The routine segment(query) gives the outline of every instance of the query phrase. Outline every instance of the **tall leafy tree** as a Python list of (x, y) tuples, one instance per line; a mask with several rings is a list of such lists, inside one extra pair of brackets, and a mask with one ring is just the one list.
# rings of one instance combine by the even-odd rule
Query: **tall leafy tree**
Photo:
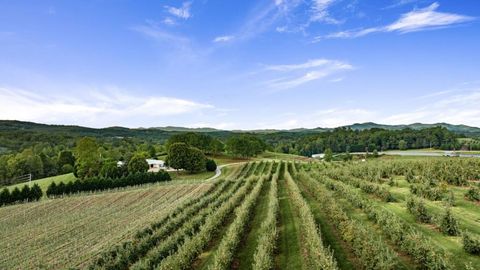
[(236, 135), (232, 136), (227, 140), (226, 144), (226, 148), (228, 152), (236, 156), (244, 157), (244, 158), (248, 157), (252, 157), (258, 155), (266, 150), (266, 144), (260, 139), (252, 135), (245, 134), (243, 135)]
[(184, 166), (184, 169), (191, 173), (195, 173), (203, 171), (206, 169), (206, 160), (205, 156), (202, 151), (197, 148), (193, 147), (190, 147), (188, 152), (188, 156), (186, 162)]
[(84, 137), (77, 141), (76, 148), (75, 146), (76, 169), (78, 177), (82, 178), (91, 177), (97, 175), (100, 171), (101, 165), (101, 158), (98, 149), (98, 145), (95, 138), (88, 137)]
[(146, 172), (149, 168), (149, 167), (144, 155), (138, 154), (136, 154), (136, 155), (132, 157), (128, 163), (128, 171), (131, 173), (142, 172)]
[(59, 168), (60, 168), (65, 165), (68, 164), (72, 166), (74, 166), (75, 162), (75, 158), (72, 152), (67, 150), (66, 150), (59, 152), (57, 164)]
[(173, 144), (169, 146), (168, 151), (167, 161), (168, 165), (169, 166), (175, 169), (184, 169), (186, 164), (189, 157), (190, 147), (185, 143), (173, 143)]

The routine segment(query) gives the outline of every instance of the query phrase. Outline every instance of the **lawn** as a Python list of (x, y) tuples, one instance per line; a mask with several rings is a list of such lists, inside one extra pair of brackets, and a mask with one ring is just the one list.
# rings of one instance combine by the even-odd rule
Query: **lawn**
[[(33, 185), (34, 183), (38, 184), (43, 191), (45, 193), (48, 187), (52, 182), (56, 182), (57, 183), (62, 181), (65, 183), (67, 183), (75, 180), (77, 178), (72, 174), (74, 173), (68, 173), (70, 174), (66, 174), (55, 176), (39, 179), (31, 181), (30, 185)], [(13, 190), (17, 186), (20, 190), (25, 184), (29, 183), (27, 182), (25, 183), (21, 183), (9, 186), (7, 187), (11, 190)]]

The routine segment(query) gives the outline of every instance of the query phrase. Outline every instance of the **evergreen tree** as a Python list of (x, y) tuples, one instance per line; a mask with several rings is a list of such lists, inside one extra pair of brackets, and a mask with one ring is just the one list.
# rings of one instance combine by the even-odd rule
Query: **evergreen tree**
[(21, 201), (30, 200), (30, 189), (28, 185), (24, 185), (21, 190)]
[(39, 199), (43, 196), (43, 192), (40, 187), (37, 183), (36, 184), (35, 182), (30, 191), (32, 200), (41, 200)]
[(217, 165), (213, 159), (207, 159), (206, 162), (206, 170), (211, 172), (216, 170), (217, 169)]
[(3, 188), (1, 192), (0, 193), (0, 205), (3, 205), (11, 203), (11, 197), (10, 192), (8, 188)]

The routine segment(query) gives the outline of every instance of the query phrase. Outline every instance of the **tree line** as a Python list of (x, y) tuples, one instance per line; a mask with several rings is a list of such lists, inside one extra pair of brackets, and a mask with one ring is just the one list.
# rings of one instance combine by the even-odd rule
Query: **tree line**
[(74, 193), (92, 191), (99, 191), (109, 189), (152, 183), (170, 181), (172, 177), (166, 172), (161, 171), (154, 173), (150, 173), (142, 172), (132, 173), (116, 179), (100, 177), (94, 177), (82, 180), (78, 179), (74, 181), (66, 183), (62, 182), (57, 183), (53, 182), (50, 184), (46, 192), (47, 196), (51, 197), (57, 195), (66, 195)]
[(4, 188), (0, 193), (0, 206), (21, 202), (25, 202), (38, 201), (43, 195), (41, 188), (35, 183), (30, 189), (29, 185), (24, 185), (20, 190), (17, 186), (10, 192), (9, 188)]
[(267, 136), (266, 142), (272, 145), (275, 151), (279, 152), (309, 156), (313, 154), (322, 153), (328, 148), (337, 153), (344, 152), (356, 152), (373, 151), (417, 149), (423, 148), (450, 149), (461, 149), (462, 143), (457, 140), (460, 136), (442, 127), (435, 127), (418, 130), (408, 129), (396, 130), (376, 129), (360, 130), (354, 130), (346, 128), (337, 128), (333, 130), (314, 134), (305, 134), (301, 137), (292, 136), (289, 134), (274, 134)]

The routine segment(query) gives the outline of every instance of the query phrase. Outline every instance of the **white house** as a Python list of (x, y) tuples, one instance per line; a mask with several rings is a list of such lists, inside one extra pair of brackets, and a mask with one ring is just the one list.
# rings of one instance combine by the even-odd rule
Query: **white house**
[(149, 168), (148, 172), (157, 172), (161, 169), (167, 169), (163, 160), (150, 159), (146, 159), (147, 164), (148, 162)]
[(325, 155), (326, 154), (323, 153), (319, 154), (314, 154), (310, 157), (315, 158), (323, 159)]

